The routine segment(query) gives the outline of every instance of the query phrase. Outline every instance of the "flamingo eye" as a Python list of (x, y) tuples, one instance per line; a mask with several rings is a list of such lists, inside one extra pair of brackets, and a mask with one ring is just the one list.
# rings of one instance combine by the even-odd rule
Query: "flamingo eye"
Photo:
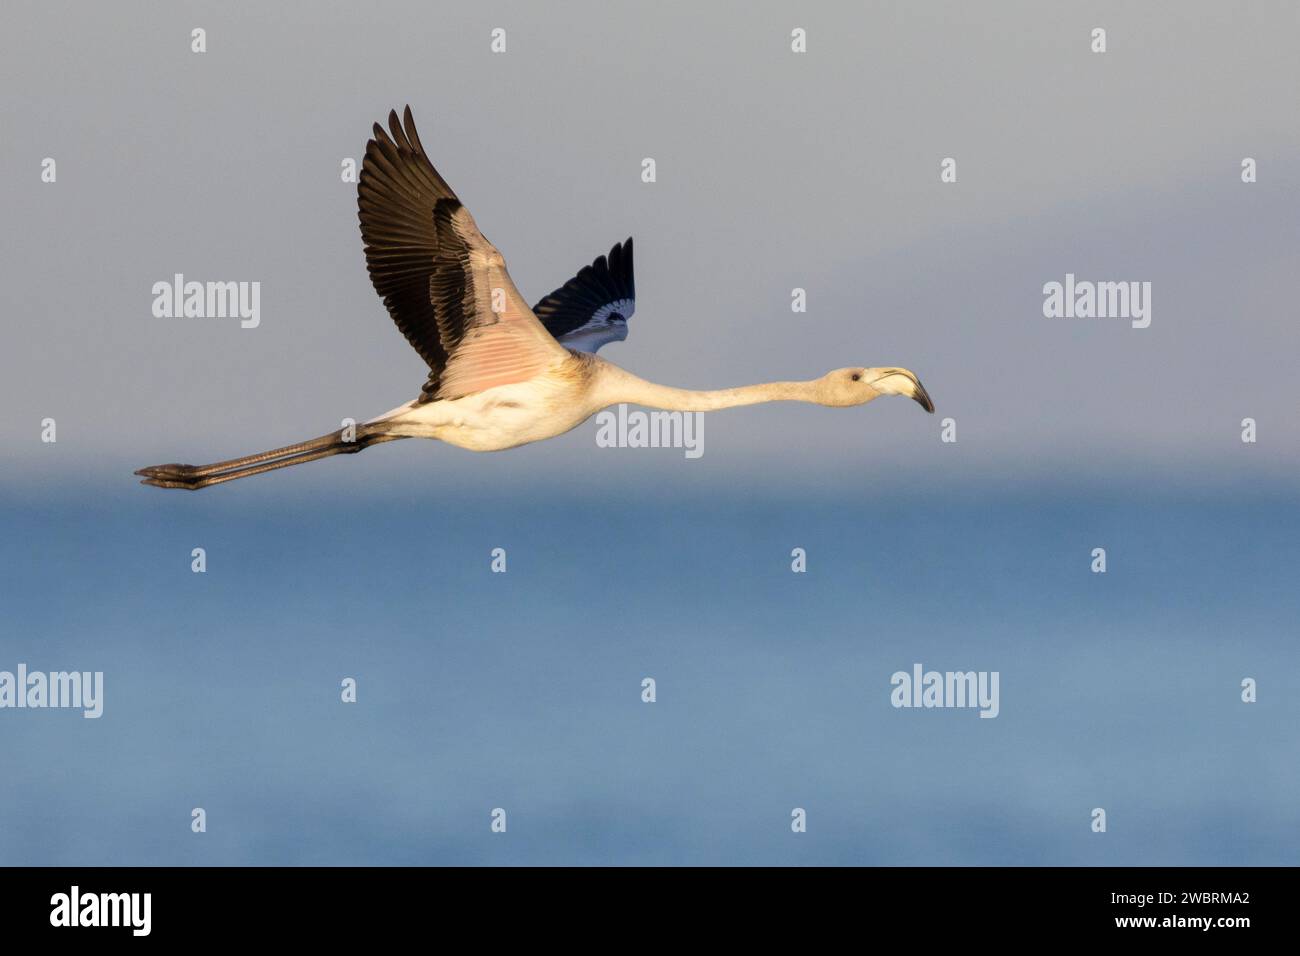
[(861, 374), (856, 372), (851, 375), (852, 381), (859, 381), (861, 378)]

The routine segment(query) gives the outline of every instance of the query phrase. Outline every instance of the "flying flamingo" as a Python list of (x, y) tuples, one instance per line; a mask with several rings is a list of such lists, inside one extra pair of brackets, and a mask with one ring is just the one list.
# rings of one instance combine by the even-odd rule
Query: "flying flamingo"
[(139, 469), (144, 484), (166, 488), (198, 489), (403, 438), (431, 438), (474, 451), (502, 450), (564, 434), (605, 407), (625, 402), (684, 412), (707, 411), (773, 401), (800, 401), (833, 407), (862, 405), (881, 395), (905, 395), (933, 413), (933, 403), (914, 372), (898, 367), (843, 367), (811, 381), (781, 381), (708, 391), (679, 389), (646, 381), (593, 354), (605, 343), (624, 340), (635, 303), (631, 239), (613, 248), (530, 309), (508, 275), (502, 254), (481, 234), (473, 218), (431, 163), (421, 143), (408, 105), (400, 124), (395, 110), (388, 115), (390, 133), (375, 123), (358, 183), (359, 218), (370, 279), (398, 327), (431, 368), (418, 398), (358, 426), (278, 449), (202, 466), (166, 464)]

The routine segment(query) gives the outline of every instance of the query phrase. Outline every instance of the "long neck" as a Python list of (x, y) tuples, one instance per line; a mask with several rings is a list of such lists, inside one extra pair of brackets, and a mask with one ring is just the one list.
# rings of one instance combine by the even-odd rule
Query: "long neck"
[(619, 369), (604, 391), (608, 404), (631, 403), (669, 410), (696, 412), (708, 411), (775, 401), (795, 401), (818, 402), (816, 381), (781, 381), (714, 390), (691, 390), (658, 385)]

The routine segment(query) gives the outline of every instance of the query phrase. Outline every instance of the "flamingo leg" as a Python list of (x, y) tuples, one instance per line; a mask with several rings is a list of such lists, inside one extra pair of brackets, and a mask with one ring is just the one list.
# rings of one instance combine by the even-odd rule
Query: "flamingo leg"
[(343, 441), (341, 431), (320, 438), (261, 453), (202, 466), (172, 464), (153, 466), (137, 470), (135, 474), (143, 476), (142, 484), (158, 487), (194, 490), (340, 454), (354, 454), (371, 445), (406, 437), (378, 432), (361, 435), (352, 441)]

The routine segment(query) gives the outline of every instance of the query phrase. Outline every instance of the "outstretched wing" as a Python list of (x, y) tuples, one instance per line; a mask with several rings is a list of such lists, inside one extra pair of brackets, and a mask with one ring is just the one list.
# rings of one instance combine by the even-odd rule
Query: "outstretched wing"
[(421, 401), (455, 398), (498, 385), (526, 380), (567, 354), (536, 318), (510, 279), (501, 253), (481, 234), (468, 211), (432, 165), (421, 144), (408, 106), (400, 123), (395, 112), (389, 113), (389, 132), (375, 123), (373, 138), (368, 142), (358, 186), (358, 210), (368, 269), (373, 284), (397, 326), (430, 367), (429, 379), (422, 390)]
[(607, 256), (603, 255), (578, 272), (576, 276), (538, 302), (532, 310), (549, 332), (562, 344), (583, 351), (596, 352), (602, 344), (625, 339), (627, 332), (626, 322), (635, 311), (635, 295), (633, 265), (633, 240), (629, 237), (625, 242), (614, 246)]

